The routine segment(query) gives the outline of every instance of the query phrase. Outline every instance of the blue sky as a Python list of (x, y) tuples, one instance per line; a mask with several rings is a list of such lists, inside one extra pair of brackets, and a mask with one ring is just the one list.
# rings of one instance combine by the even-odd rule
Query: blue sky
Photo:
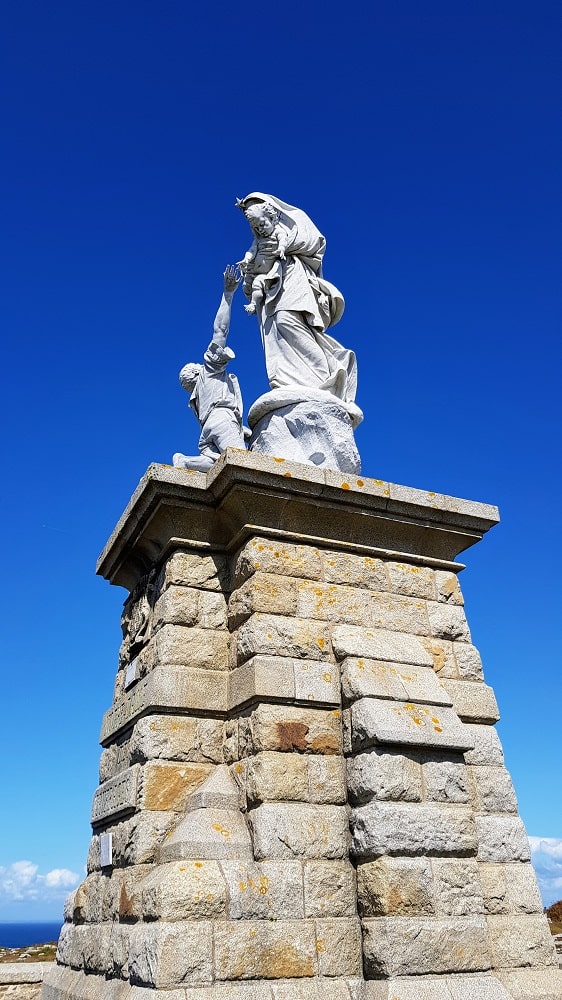
[[(560, 695), (560, 427), (561, 35), (558, 3), (375, 0), (369, 3), (250, 6), (163, 1), (17, 2), (3, 11), (0, 70), (4, 99), (0, 125), (3, 206), (0, 318), (7, 356), (3, 376), (3, 672), (0, 750), (3, 817), (0, 847), (0, 920), (57, 919), (65, 893), (83, 871), (90, 835), (88, 814), (97, 779), (99, 724), (112, 696), (124, 593), (94, 576), (95, 559), (147, 465), (196, 448), (198, 429), (176, 377), (182, 363), (199, 359), (209, 339), (225, 264), (240, 258), (249, 245), (249, 229), (233, 203), (256, 188), (303, 207), (328, 237), (324, 275), (344, 291), (347, 307), (336, 336), (359, 355), (359, 401), (366, 417), (356, 436), (366, 475), (500, 505), (502, 523), (467, 555), (462, 580), (469, 621), (502, 713), (500, 733), (540, 872), (545, 902), (562, 897), (562, 810), (559, 793)], [(239, 292), (229, 339), (247, 407), (267, 386), (256, 324), (243, 310)]]

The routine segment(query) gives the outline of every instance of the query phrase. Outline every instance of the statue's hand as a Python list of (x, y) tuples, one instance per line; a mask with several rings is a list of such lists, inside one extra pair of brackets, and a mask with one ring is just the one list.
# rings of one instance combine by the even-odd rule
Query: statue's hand
[(227, 265), (224, 274), (224, 291), (230, 293), (234, 293), (238, 287), (243, 277), (240, 265), (238, 263), (234, 265)]

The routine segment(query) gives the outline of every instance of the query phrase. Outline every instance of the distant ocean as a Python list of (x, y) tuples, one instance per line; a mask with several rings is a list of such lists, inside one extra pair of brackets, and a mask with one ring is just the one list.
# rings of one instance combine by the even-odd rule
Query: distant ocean
[(61, 930), (62, 922), (31, 923), (0, 923), (0, 947), (15, 948), (55, 941), (57, 941)]

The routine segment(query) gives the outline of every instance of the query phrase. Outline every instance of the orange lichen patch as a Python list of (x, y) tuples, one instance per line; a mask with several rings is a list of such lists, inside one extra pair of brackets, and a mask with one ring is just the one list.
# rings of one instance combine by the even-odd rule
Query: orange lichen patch
[(325, 671), (322, 675), (322, 677), (323, 681), (329, 684), (332, 680), (332, 673), (328, 671)]
[(325, 942), (323, 939), (317, 939), (316, 944), (316, 951), (319, 953), (324, 953), (326, 949)]
[(203, 867), (202, 862), (196, 862), (198, 861), (194, 862), (194, 867), (198, 868), (202, 868)]
[(442, 727), (436, 726), (434, 726), (434, 731), (439, 733), (444, 731), (443, 730)]
[(177, 811), (183, 808), (188, 796), (205, 780), (211, 769), (211, 765), (177, 765), (152, 763), (145, 772), (146, 776), (143, 783), (143, 800), (145, 808), (152, 811), (171, 810)]
[(180, 866), (178, 869), (179, 872), (185, 872), (186, 870), (185, 866)]
[[(315, 973), (315, 964), (312, 956), (303, 953), (294, 945), (283, 942), (278, 942), (270, 944), (262, 943), (257, 947), (253, 941), (250, 948), (237, 951), (236, 960), (229, 973), (229, 978), (242, 979), (291, 979), (307, 977), (312, 977)], [(253, 939), (258, 932), (252, 928), (249, 932), (249, 937)], [(226, 970), (222, 970), (221, 975), (225, 974)]]
[(227, 840), (231, 837), (231, 831), (224, 827), (220, 824), (212, 824), (212, 828)]
[(319, 753), (326, 754), (335, 754), (341, 752), (341, 748), (338, 740), (334, 735), (327, 734), (317, 737), (309, 743), (309, 748)]
[(284, 458), (276, 457), (274, 457), (273, 460), (278, 463), (282, 463), (286, 460)]
[(364, 482), (362, 479), (358, 479), (357, 482), (357, 486), (362, 487), (364, 486)]
[(237, 773), (241, 773), (243, 769), (241, 762), (236, 765), (236, 771)]
[(350, 485), (346, 482), (345, 482), (341, 484), (341, 488), (345, 490), (349, 490), (350, 489)]
[(431, 720), (431, 722), (435, 724), (439, 724), (439, 719), (435, 717), (432, 717)]
[(288, 471), (284, 473), (284, 477), (288, 478), (292, 478), (292, 474)]
[(318, 646), (322, 649), (324, 649), (325, 645), (325, 640), (321, 637), (320, 636), (317, 640), (317, 642)]

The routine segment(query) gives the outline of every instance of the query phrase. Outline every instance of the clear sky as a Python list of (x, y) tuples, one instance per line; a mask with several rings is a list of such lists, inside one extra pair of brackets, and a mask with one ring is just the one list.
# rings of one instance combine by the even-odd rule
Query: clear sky
[[(503, 522), (467, 554), (462, 582), (472, 632), (502, 710), (500, 733), (540, 872), (545, 902), (562, 897), (562, 806), (560, 796), (560, 453), (561, 11), (557, 2), (415, 0), (261, 5), (134, 0), (19, 0), (4, 7), (0, 70), (4, 98), (0, 124), (2, 174), (1, 323), (6, 354), (3, 375), (3, 521), (0, 920), (58, 918), (65, 892), (83, 873), (90, 833), (88, 816), (97, 778), (99, 724), (112, 699), (124, 592), (94, 576), (95, 560), (147, 465), (196, 448), (198, 428), (176, 376), (183, 362), (199, 359), (209, 339), (225, 264), (240, 258), (249, 245), (249, 228), (233, 201), (255, 189), (268, 192), (305, 209), (328, 239), (324, 275), (343, 290), (348, 304), (336, 336), (359, 355), (359, 402), (366, 416), (357, 436), (365, 475), (500, 505)], [(230, 339), (247, 407), (267, 386), (256, 321), (244, 314), (242, 292), (235, 301)]]

